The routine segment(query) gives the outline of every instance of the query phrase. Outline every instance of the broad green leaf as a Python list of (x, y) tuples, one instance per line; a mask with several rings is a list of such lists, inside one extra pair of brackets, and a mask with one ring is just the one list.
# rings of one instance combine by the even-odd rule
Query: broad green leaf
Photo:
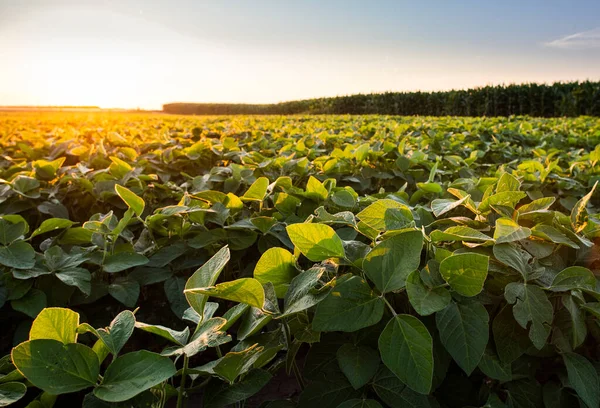
[(64, 344), (57, 340), (45, 339), (35, 339), (20, 344), (12, 350), (12, 361), (20, 372), (33, 384), (44, 391), (54, 395), (76, 392), (92, 386), (96, 383), (99, 373), (99, 363), (95, 352), (90, 348), (81, 344), (74, 343)]
[(520, 215), (528, 214), (530, 213), (548, 210), (557, 199), (554, 197), (545, 197), (538, 199), (534, 200), (530, 203), (520, 206), (518, 209)]
[(100, 329), (97, 331), (100, 338), (109, 349), (112, 354), (117, 356), (133, 333), (136, 322), (134, 314), (130, 311), (126, 310), (117, 315), (106, 329)]
[(44, 233), (61, 229), (68, 228), (76, 223), (66, 219), (56, 218), (52, 218), (43, 221), (41, 225), (31, 234), (30, 239), (36, 236)]
[(439, 217), (444, 214), (458, 207), (471, 197), (467, 195), (462, 198), (458, 200), (448, 199), (435, 199), (431, 201), (431, 208), (435, 217)]
[[(187, 281), (185, 285), (185, 289), (214, 286), (221, 272), (229, 260), (230, 258), (230, 253), (229, 248), (226, 246), (222, 248), (193, 274)], [(185, 293), (185, 296), (191, 307), (201, 316), (203, 316), (205, 305), (208, 299), (207, 295), (189, 293)]]
[(419, 271), (413, 271), (406, 280), (406, 289), (410, 303), (418, 314), (422, 316), (430, 315), (443, 309), (450, 303), (451, 299), (450, 292), (445, 288), (441, 287), (431, 288), (425, 285), (421, 279)]
[(334, 372), (320, 378), (319, 381), (313, 381), (304, 389), (299, 398), (298, 408), (312, 408), (316, 406), (329, 407), (333, 408), (346, 401), (353, 398), (357, 398), (362, 394), (355, 390), (347, 380), (344, 375), (338, 372)]
[(532, 235), (554, 243), (561, 244), (568, 246), (575, 249), (581, 248), (574, 242), (570, 239), (564, 234), (555, 228), (549, 225), (542, 224), (538, 224), (531, 228), (531, 233)]
[(230, 351), (217, 361), (212, 370), (215, 374), (232, 384), (233, 384), (238, 377), (249, 370), (260, 356), (260, 352), (264, 349), (255, 344), (241, 351)]
[(489, 259), (487, 256), (474, 253), (461, 253), (445, 258), (440, 264), (440, 273), (444, 279), (450, 286), (454, 290), (461, 295), (469, 297), (475, 296), (481, 292), (488, 273), (488, 265)]
[(512, 377), (511, 364), (502, 362), (497, 355), (489, 346), (485, 351), (479, 363), (478, 368), (487, 376), (493, 379), (503, 382), (511, 381)]
[(117, 194), (125, 203), (129, 208), (133, 210), (139, 218), (142, 214), (145, 207), (145, 203), (143, 199), (137, 195), (127, 188), (117, 184), (115, 186), (115, 190)]
[(130, 268), (147, 264), (149, 262), (148, 258), (143, 255), (133, 252), (120, 252), (112, 255), (108, 255), (105, 259), (103, 267), (104, 271), (110, 273), (114, 273), (123, 271)]
[(597, 186), (598, 181), (596, 181), (590, 192), (579, 200), (572, 209), (570, 216), (571, 223), (573, 230), (577, 233), (581, 231), (586, 227), (587, 223), (587, 212), (586, 208), (588, 203), (592, 196)]
[(0, 244), (5, 246), (10, 244), (21, 237), (25, 234), (28, 227), (27, 223), (23, 220), (20, 219), (14, 220), (7, 219), (5, 215), (4, 217), (0, 217)]
[(30, 317), (35, 319), (38, 314), (46, 307), (47, 303), (47, 298), (46, 294), (42, 291), (33, 287), (32, 289), (28, 291), (26, 295), (17, 299), (11, 301), (11, 305), (13, 309), (22, 312)]
[(381, 366), (379, 371), (373, 380), (372, 385), (374, 390), (381, 400), (391, 408), (437, 408), (438, 404), (431, 403), (429, 398), (425, 395), (415, 392), (398, 379), (399, 378), (385, 366)]
[(396, 201), (389, 199), (380, 199), (367, 207), (355, 216), (370, 227), (378, 231), (403, 229), (411, 226), (414, 220), (412, 213), (409, 207)]
[(600, 406), (600, 382), (598, 374), (593, 364), (589, 362), (586, 358), (578, 354), (572, 353), (562, 353), (563, 360), (567, 369), (568, 377), (570, 386), (575, 390), (583, 402), (589, 407), (596, 407)]
[(363, 264), (363, 268), (366, 274), (375, 285), (380, 292), (384, 293), (400, 289), (404, 287), (407, 276), (419, 267), (421, 256), (421, 251), (423, 244), (423, 235), (421, 231), (415, 230), (410, 230), (393, 236), (383, 241), (375, 247), (365, 258)]
[(17, 241), (7, 246), (0, 246), (0, 264), (10, 268), (21, 269), (30, 269), (34, 267), (35, 263), (35, 252), (33, 248), (30, 244), (23, 241)]
[(249, 311), (245, 314), (238, 328), (237, 333), (237, 340), (243, 340), (257, 333), (267, 324), (273, 319), (273, 316), (256, 307), (251, 307)]
[(347, 343), (339, 348), (336, 354), (338, 363), (341, 370), (355, 389), (359, 389), (368, 383), (378, 370), (380, 361), (379, 354), (374, 350), (366, 346), (359, 346)]
[(531, 273), (532, 269), (529, 263), (531, 256), (517, 245), (506, 243), (502, 244), (495, 244), (493, 248), (494, 257), (502, 263), (518, 271), (522, 276), (524, 280), (529, 280), (529, 276)]
[(103, 378), (101, 384), (94, 389), (94, 395), (100, 399), (110, 402), (118, 402), (127, 400), (156, 385), (172, 377), (176, 374), (176, 368), (172, 361), (168, 358), (145, 350), (125, 354), (115, 359), (107, 368)]
[(453, 358), (466, 374), (470, 375), (479, 363), (483, 355), (488, 342), (489, 332), (489, 316), (487, 311), (483, 305), (475, 302), (463, 304), (451, 302), (446, 308), (436, 314), (436, 323), (439, 333), (441, 342)]
[(76, 343), (77, 339), (77, 328), (79, 324), (79, 314), (69, 309), (54, 307), (43, 309), (36, 317), (32, 325), (29, 336), (29, 340), (44, 339), (51, 339), (59, 341), (66, 344), (71, 343)]
[(597, 282), (596, 278), (590, 270), (586, 268), (577, 266), (569, 267), (563, 270), (555, 276), (553, 281), (549, 289), (556, 292), (563, 291), (568, 291), (576, 289), (582, 289), (595, 290)]
[(137, 281), (126, 278), (121, 278), (116, 280), (108, 286), (108, 292), (112, 297), (120, 302), (124, 305), (131, 308), (135, 307), (136, 304), (139, 297), (140, 290), (140, 286)]
[(208, 387), (206, 391), (206, 396), (204, 402), (205, 408), (222, 408), (233, 405), (237, 402), (245, 400), (259, 392), (262, 388), (268, 384), (273, 376), (267, 371), (259, 369), (253, 369), (240, 381), (232, 385), (222, 383), (213, 387)]
[(18, 382), (9, 382), (0, 384), (0, 407), (8, 406), (16, 402), (22, 398), (27, 392), (27, 388), (25, 384)]
[(284, 298), (284, 315), (288, 315), (300, 312), (314, 306), (324, 299), (329, 294), (327, 289), (320, 290), (314, 289), (325, 270), (326, 269), (316, 267), (304, 272), (302, 272), (293, 279)]
[(507, 304), (495, 317), (492, 325), (492, 329), (497, 352), (502, 362), (506, 364), (510, 364), (522, 355), (531, 345), (528, 335), (527, 330), (521, 327), (516, 321), (513, 315), (513, 307)]
[(227, 342), (231, 341), (231, 336), (227, 335), (224, 330), (222, 330), (227, 321), (223, 318), (219, 317), (215, 317), (207, 320), (199, 325), (187, 344), (182, 347), (173, 347), (165, 350), (160, 354), (167, 356), (186, 354), (190, 358), (209, 347), (216, 347)]
[(496, 220), (496, 227), (494, 233), (494, 238), (497, 244), (518, 241), (526, 238), (531, 235), (531, 230), (528, 228), (522, 227), (511, 219), (507, 218), (500, 218)]
[(318, 304), (313, 321), (313, 329), (317, 331), (335, 331), (352, 332), (375, 324), (380, 321), (383, 314), (384, 304), (382, 299), (378, 297), (364, 280), (357, 276), (353, 276), (337, 285), (330, 291), (327, 297)]
[(263, 253), (256, 265), (254, 271), (254, 278), (262, 284), (270, 282), (274, 285), (277, 297), (283, 298), (287, 292), (289, 284), (296, 275), (295, 260), (294, 256), (287, 250), (279, 247), (275, 247), (269, 249)]
[(338, 206), (345, 208), (353, 208), (356, 204), (356, 200), (354, 196), (348, 191), (344, 190), (340, 190), (333, 193), (330, 200)]
[(520, 183), (517, 178), (512, 175), (508, 173), (503, 173), (500, 177), (497, 184), (496, 189), (496, 193), (506, 192), (511, 191), (519, 191), (520, 187)]
[(382, 408), (381, 404), (375, 400), (369, 399), (351, 399), (337, 406), (337, 408)]
[(170, 328), (159, 325), (152, 325), (140, 322), (136, 322), (135, 327), (139, 329), (150, 333), (155, 334), (168, 340), (176, 344), (183, 346), (186, 344), (190, 334), (188, 327), (181, 331), (176, 331)]
[(243, 278), (232, 281), (223, 282), (217, 285), (203, 288), (186, 288), (184, 294), (200, 294), (247, 304), (253, 307), (262, 309), (265, 301), (265, 293), (263, 287), (259, 281), (253, 278)]
[(553, 308), (544, 291), (537, 286), (517, 282), (513, 282), (506, 285), (505, 292), (505, 298), (510, 304), (514, 304), (513, 313), (516, 321), (526, 330), (530, 321), (531, 323), (529, 330), (529, 337), (536, 348), (542, 349), (550, 332), (550, 327), (553, 317)]
[(306, 188), (306, 192), (308, 197), (317, 201), (321, 201), (326, 200), (329, 194), (328, 190), (327, 190), (319, 180), (312, 176), (310, 176)]
[(458, 226), (454, 227), (450, 227), (443, 231), (437, 230), (433, 231), (430, 235), (432, 242), (449, 241), (479, 242), (484, 243), (491, 243), (495, 241), (492, 238), (470, 227)]
[(342, 241), (332, 228), (324, 224), (304, 223), (288, 225), (286, 229), (290, 239), (296, 248), (311, 261), (316, 262), (322, 261), (331, 258), (344, 258), (345, 254)]
[(81, 268), (75, 267), (77, 268), (71, 268), (58, 271), (54, 275), (64, 283), (67, 285), (76, 287), (82, 292), (87, 295), (90, 295), (91, 289), (91, 283), (92, 277), (90, 273), (87, 269)]
[(379, 349), (383, 363), (404, 383), (413, 390), (422, 394), (430, 394), (433, 377), (433, 345), (432, 338), (424, 324), (415, 317), (410, 315), (397, 315), (390, 320), (381, 334), (378, 341)]
[(265, 177), (259, 177), (249, 188), (242, 197), (240, 197), (242, 201), (255, 201), (262, 202), (266, 195), (269, 184), (269, 180)]
[(482, 200), (481, 204), (479, 205), (478, 210), (482, 212), (486, 212), (489, 211), (491, 206), (504, 206), (509, 207), (514, 209), (520, 200), (526, 197), (528, 195), (524, 192), (512, 191), (504, 191), (492, 195)]

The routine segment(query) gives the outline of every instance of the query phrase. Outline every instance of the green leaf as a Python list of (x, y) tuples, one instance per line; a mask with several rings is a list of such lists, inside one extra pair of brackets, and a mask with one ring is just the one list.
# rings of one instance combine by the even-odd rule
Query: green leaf
[(335, 372), (322, 377), (318, 381), (314, 381), (309, 384), (300, 395), (298, 408), (312, 408), (316, 406), (331, 408), (335, 407), (351, 398), (356, 398), (360, 396), (360, 392), (356, 391), (342, 374)]
[(143, 199), (137, 195), (127, 188), (117, 184), (115, 186), (115, 190), (117, 194), (125, 203), (129, 208), (133, 210), (139, 218), (142, 214), (145, 207), (145, 203)]
[(21, 269), (30, 269), (34, 267), (35, 263), (35, 252), (33, 248), (30, 244), (23, 241), (17, 241), (7, 246), (0, 247), (0, 264), (10, 268)]
[(482, 201), (478, 208), (480, 212), (485, 212), (489, 211), (491, 206), (504, 206), (509, 207), (514, 209), (520, 200), (526, 197), (528, 195), (524, 192), (512, 191), (504, 191), (490, 196)]
[(183, 346), (186, 344), (189, 337), (189, 328), (187, 327), (182, 331), (176, 331), (167, 327), (159, 325), (152, 325), (140, 322), (136, 322), (135, 327), (139, 329), (150, 333), (155, 334), (168, 340), (176, 344)]
[(436, 408), (440, 405), (430, 403), (429, 397), (415, 392), (398, 379), (398, 377), (383, 365), (373, 380), (373, 389), (382, 401), (388, 406), (392, 408)]
[(118, 402), (127, 400), (154, 386), (159, 384), (174, 376), (177, 370), (172, 361), (168, 358), (145, 350), (125, 354), (115, 359), (107, 368), (101, 384), (94, 389), (94, 395), (100, 399), (110, 402)]
[(406, 281), (406, 289), (410, 303), (418, 314), (422, 316), (428, 316), (445, 308), (450, 303), (451, 299), (450, 293), (447, 289), (442, 287), (430, 288), (425, 285), (421, 279), (419, 271), (413, 271), (408, 277)]
[(21, 343), (12, 350), (12, 360), (17, 368), (32, 384), (46, 392), (56, 395), (80, 391), (95, 384), (99, 374), (99, 363), (95, 352), (89, 347), (75, 343), (64, 344), (57, 340), (45, 339), (38, 339)]
[(529, 264), (531, 257), (527, 252), (520, 248), (520, 246), (508, 243), (494, 245), (493, 250), (495, 258), (502, 263), (520, 272), (524, 280), (528, 280), (532, 269)]
[(38, 289), (33, 288), (24, 296), (20, 298), (11, 301), (11, 305), (14, 310), (24, 313), (30, 317), (35, 319), (38, 314), (46, 307), (47, 303), (47, 299), (46, 294), (42, 291)]
[(492, 326), (494, 341), (499, 357), (504, 364), (509, 364), (518, 358), (530, 347), (531, 343), (529, 339), (527, 331), (518, 324), (514, 318), (513, 313), (513, 306), (507, 305), (495, 316)]
[(116, 280), (108, 286), (108, 292), (112, 297), (120, 302), (124, 305), (131, 308), (135, 307), (136, 304), (139, 297), (140, 289), (140, 284), (136, 281), (125, 278)]
[[(197, 270), (194, 273), (187, 281), (185, 285), (185, 289), (214, 286), (222, 270), (230, 259), (230, 252), (228, 247), (224, 245), (219, 251)], [(201, 316), (203, 316), (205, 305), (208, 299), (207, 295), (188, 293), (184, 293), (186, 298), (192, 308)]]
[(277, 297), (281, 298), (285, 297), (289, 285), (292, 279), (296, 276), (295, 259), (291, 253), (285, 249), (279, 247), (275, 247), (269, 249), (263, 253), (256, 265), (254, 271), (254, 278), (262, 284), (270, 282), (274, 285)]
[(527, 329), (528, 323), (531, 322), (529, 333), (529, 337), (534, 345), (538, 349), (542, 349), (550, 332), (550, 327), (553, 317), (553, 308), (544, 291), (537, 286), (525, 284), (518, 282), (511, 282), (505, 288), (505, 298), (510, 304), (514, 304), (513, 313), (516, 320), (524, 329)]
[(255, 344), (241, 351), (230, 351), (225, 356), (218, 360), (217, 364), (213, 368), (213, 372), (231, 384), (242, 374), (246, 372), (251, 368), (258, 358), (263, 348), (258, 346), (258, 344)]
[(595, 290), (597, 281), (594, 274), (587, 268), (576, 266), (570, 267), (563, 270), (555, 276), (553, 281), (549, 289), (556, 292), (564, 291), (568, 291), (576, 289), (582, 289)]
[(450, 227), (443, 231), (437, 230), (431, 232), (430, 237), (432, 242), (449, 241), (479, 242), (484, 243), (491, 243), (495, 241), (492, 238), (470, 227), (458, 226), (454, 227)]
[(269, 184), (268, 178), (264, 177), (259, 177), (249, 188), (244, 195), (240, 197), (242, 201), (255, 201), (262, 202), (266, 195)]
[(383, 241), (374, 247), (372, 251), (368, 253), (363, 262), (363, 268), (366, 274), (375, 285), (380, 292), (385, 293), (404, 288), (407, 276), (418, 268), (421, 260), (421, 251), (423, 244), (423, 235), (421, 231), (417, 230), (409, 230), (393, 236)]
[(497, 184), (496, 189), (496, 193), (506, 192), (511, 191), (519, 191), (520, 187), (520, 183), (517, 178), (512, 175), (508, 173), (503, 173), (500, 177)]
[(351, 399), (337, 406), (337, 408), (382, 408), (381, 404), (375, 400), (369, 399)]
[(449, 199), (435, 199), (431, 201), (431, 208), (435, 217), (439, 217), (444, 214), (452, 210), (453, 209), (458, 207), (471, 197), (469, 194), (459, 200)]
[(531, 235), (531, 229), (523, 227), (511, 219), (507, 218), (498, 218), (496, 222), (494, 234), (494, 238), (497, 244), (512, 242), (521, 240), (526, 238)]
[(511, 364), (509, 363), (502, 362), (497, 355), (492, 349), (488, 347), (485, 351), (481, 360), (478, 366), (481, 371), (487, 376), (493, 379), (503, 382), (511, 381), (512, 377)]
[(375, 294), (369, 286), (366, 281), (357, 276), (353, 276), (334, 287), (325, 299), (318, 304), (313, 321), (313, 329), (317, 331), (335, 331), (352, 332), (375, 324), (380, 321), (383, 314), (384, 304), (382, 299)]
[(14, 220), (7, 219), (5, 215), (4, 217), (0, 217), (0, 244), (5, 246), (10, 244), (21, 237), (25, 234), (28, 227), (27, 223), (23, 220), (20, 219)]
[(232, 281), (223, 282), (217, 285), (203, 288), (185, 288), (184, 293), (198, 294), (210, 296), (247, 304), (253, 307), (262, 309), (265, 301), (265, 295), (263, 287), (259, 281), (253, 278), (243, 278)]
[(67, 285), (76, 287), (82, 292), (87, 295), (89, 295), (91, 291), (91, 282), (92, 278), (90, 272), (83, 268), (72, 268), (61, 270), (55, 273), (55, 276)]
[(339, 348), (336, 354), (338, 363), (341, 370), (355, 389), (359, 389), (368, 383), (378, 370), (380, 359), (378, 353), (369, 347), (365, 346), (360, 346), (347, 343)]
[(570, 216), (571, 224), (574, 231), (578, 233), (584, 229), (587, 224), (587, 212), (586, 208), (588, 203), (592, 196), (597, 186), (598, 181), (596, 181), (590, 192), (579, 200), (572, 209)]
[(76, 223), (66, 219), (56, 218), (52, 218), (43, 221), (41, 225), (31, 234), (30, 239), (36, 236), (47, 232), (54, 231), (60, 229), (69, 228)]
[(229, 406), (239, 401), (243, 401), (259, 392), (264, 386), (268, 384), (273, 376), (267, 371), (259, 369), (253, 369), (240, 381), (232, 385), (222, 384), (212, 387), (207, 387), (204, 403), (205, 408), (221, 408)]
[(488, 267), (489, 257), (487, 256), (474, 253), (463, 253), (446, 257), (440, 264), (440, 273), (446, 282), (458, 293), (464, 296), (470, 297), (475, 296), (481, 292), (488, 273)]
[(4, 407), (13, 404), (19, 400), (25, 395), (27, 391), (27, 387), (23, 383), (17, 382), (8, 382), (0, 385), (0, 407)]
[(79, 324), (79, 314), (69, 309), (63, 308), (53, 307), (43, 309), (37, 316), (34, 321), (30, 330), (29, 340), (44, 339), (51, 339), (59, 341), (65, 344), (72, 343), (76, 343), (77, 339), (77, 328)]
[(439, 331), (441, 342), (453, 358), (466, 374), (470, 375), (479, 363), (483, 355), (488, 342), (489, 332), (489, 316), (487, 311), (482, 304), (474, 302), (465, 304), (452, 302), (443, 310), (436, 314), (436, 324)]
[(316, 262), (322, 261), (333, 257), (338, 258), (344, 258), (345, 254), (342, 241), (332, 228), (324, 224), (304, 223), (300, 223), (287, 226), (286, 230), (294, 246), (311, 261)]
[(575, 249), (579, 249), (581, 247), (571, 240), (564, 234), (555, 228), (549, 225), (539, 224), (530, 229), (532, 235), (557, 244), (562, 244)]
[(328, 290), (323, 290), (319, 291), (315, 289), (315, 286), (326, 269), (317, 267), (301, 273), (292, 280), (284, 299), (284, 315), (288, 315), (300, 312), (314, 306), (324, 299), (328, 294)]
[(120, 272), (130, 268), (147, 264), (149, 262), (148, 258), (143, 255), (133, 252), (120, 252), (112, 255), (108, 255), (105, 259), (103, 267), (105, 272), (112, 273)]
[(412, 213), (409, 207), (396, 201), (389, 199), (380, 199), (367, 207), (355, 216), (370, 227), (378, 231), (403, 229), (412, 226), (414, 219)]
[(306, 192), (308, 197), (317, 201), (322, 201), (326, 200), (329, 194), (328, 190), (327, 190), (319, 180), (312, 176), (310, 176), (306, 188)]
[(389, 321), (379, 338), (378, 342), (382, 360), (385, 365), (404, 383), (413, 390), (422, 394), (428, 394), (431, 390), (433, 375), (433, 343), (432, 338), (424, 324), (415, 317), (410, 315), (397, 315)]
[(112, 321), (107, 329), (99, 329), (98, 332), (100, 338), (105, 344), (113, 355), (117, 356), (133, 333), (136, 322), (134, 314), (130, 311), (126, 310), (117, 315)]
[(598, 374), (594, 366), (583, 356), (573, 353), (562, 353), (563, 360), (567, 369), (568, 377), (570, 386), (575, 390), (583, 402), (589, 407), (598, 407), (600, 404), (600, 383)]

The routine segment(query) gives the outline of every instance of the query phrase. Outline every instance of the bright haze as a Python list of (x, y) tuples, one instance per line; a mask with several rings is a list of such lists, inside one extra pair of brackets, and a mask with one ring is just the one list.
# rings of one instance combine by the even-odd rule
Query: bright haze
[(107, 107), (158, 109), (165, 102), (247, 102), (264, 103), (315, 97), (386, 91), (443, 90), (498, 84), (600, 79), (600, 1), (506, 0), (499, 1), (463, 0), (402, 1), (306, 0), (296, 2), (277, 0), (226, 1), (176, 0), (165, 1), (151, 0), (0, 0), (0, 105), (95, 105)]

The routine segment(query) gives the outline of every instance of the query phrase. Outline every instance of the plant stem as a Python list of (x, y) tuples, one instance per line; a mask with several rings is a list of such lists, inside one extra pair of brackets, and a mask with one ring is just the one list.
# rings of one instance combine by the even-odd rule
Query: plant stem
[(184, 395), (186, 380), (187, 374), (186, 372), (188, 367), (189, 360), (188, 356), (184, 354), (184, 360), (183, 367), (181, 375), (181, 379), (178, 392), (177, 404), (176, 406), (177, 408), (181, 408), (183, 407)]
[(392, 306), (389, 302), (385, 297), (383, 294), (381, 297), (384, 301), (387, 306), (392, 313), (394, 317), (398, 315)]
[(216, 352), (218, 357), (221, 358), (223, 357), (223, 355), (221, 351), (219, 346), (217, 344), (216, 348)]
[[(305, 386), (302, 376), (298, 367), (297, 368), (295, 357), (291, 362), (291, 366), (299, 386), (300, 386), (301, 390), (304, 390)], [(282, 325), (286, 341), (288, 352), (289, 353), (291, 349), (292, 345), (291, 335), (288, 323), (284, 320), (282, 321)]]

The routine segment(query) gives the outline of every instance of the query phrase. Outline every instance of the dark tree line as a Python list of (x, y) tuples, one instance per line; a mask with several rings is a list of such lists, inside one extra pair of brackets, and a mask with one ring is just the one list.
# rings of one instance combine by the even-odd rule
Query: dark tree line
[(325, 98), (319, 98), (270, 104), (184, 103), (172, 103), (163, 105), (163, 111), (167, 113), (180, 114), (214, 115), (237, 114), (370, 114), (438, 116), (442, 115), (463, 116), (497, 116), (526, 115), (540, 117), (577, 116), (581, 115), (600, 116), (600, 82), (577, 82), (546, 84), (533, 84), (489, 86), (465, 90), (456, 90), (440, 92), (390, 92), (374, 94), (362, 94)]

